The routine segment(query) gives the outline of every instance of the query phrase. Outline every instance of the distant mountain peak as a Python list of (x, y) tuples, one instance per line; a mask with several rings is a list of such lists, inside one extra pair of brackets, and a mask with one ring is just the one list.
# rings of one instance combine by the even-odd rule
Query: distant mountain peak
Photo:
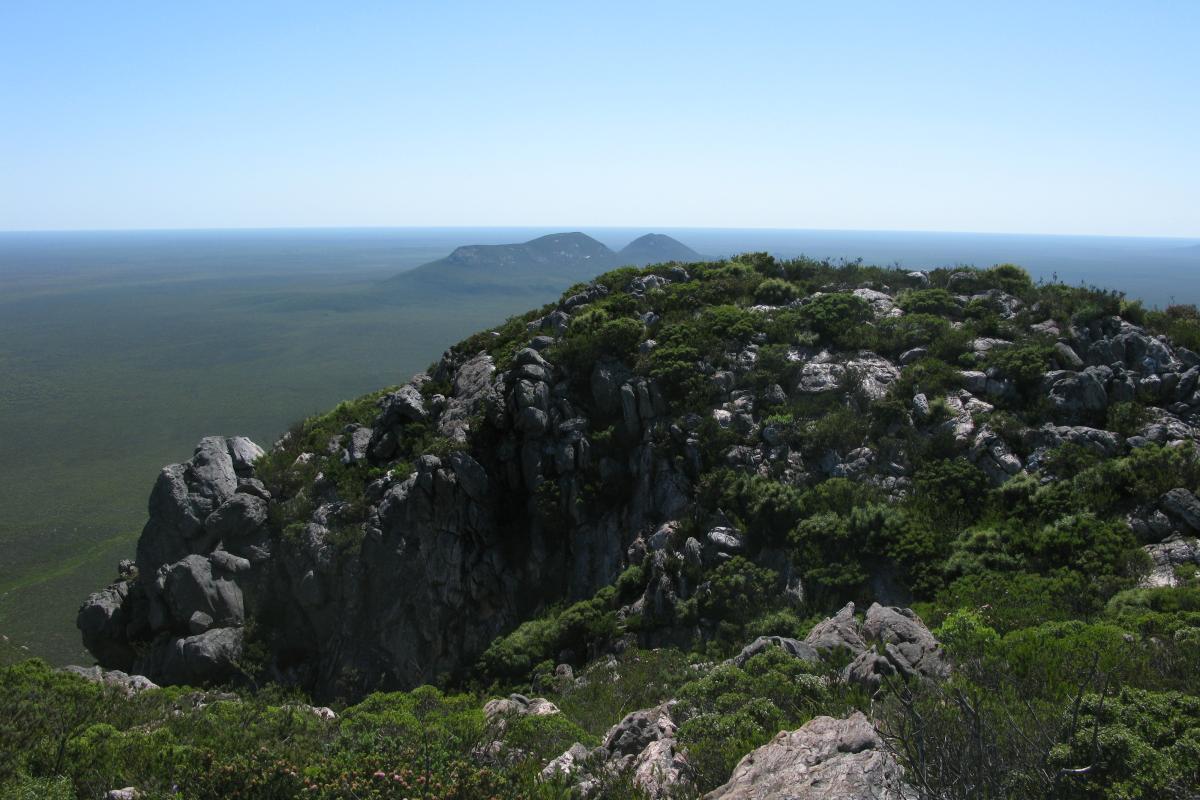
[(703, 256), (672, 237), (663, 234), (649, 233), (637, 238), (618, 253), (619, 259), (624, 263), (632, 263), (640, 265), (670, 261), (680, 261), (691, 262), (703, 260)]

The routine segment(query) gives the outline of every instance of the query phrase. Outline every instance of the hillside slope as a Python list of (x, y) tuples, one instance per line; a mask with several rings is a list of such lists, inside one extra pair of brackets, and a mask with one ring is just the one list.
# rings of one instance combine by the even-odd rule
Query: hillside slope
[(539, 290), (559, 291), (576, 282), (588, 280), (602, 271), (625, 265), (642, 266), (670, 261), (699, 261), (702, 257), (682, 243), (662, 234), (648, 234), (639, 238), (617, 253), (585, 233), (574, 232), (552, 234), (522, 243), (495, 245), (470, 245), (457, 248), (448, 256), (394, 276), (383, 284), (386, 294), (397, 301), (408, 302), (427, 295), (462, 294), (511, 294)]
[[(149, 521), (120, 581), (89, 598), (79, 613), (84, 640), (101, 665), (177, 684), (271, 680), (334, 699), (428, 683), (558, 687), (554, 678), (639, 647), (725, 658), (761, 634), (798, 657), (850, 651), (847, 682), (881, 693), (899, 676), (945, 678), (936, 640), (908, 605), (938, 629), (960, 678), (993, 697), (1038, 697), (1038, 725), (1056, 717), (1073, 692), (1156, 691), (1188, 705), (1200, 626), (1197, 426), (1200, 409), (1200, 320), (1191, 306), (1150, 312), (1109, 292), (1033, 282), (1017, 267), (920, 273), (752, 255), (730, 261), (615, 270), (574, 288), (557, 302), (463, 341), (411, 382), (346, 404), (297, 426), (265, 454), (244, 438), (205, 438), (189, 461), (165, 469), (151, 495)], [(702, 789), (726, 781), (734, 760), (787, 724), (863, 704), (850, 695), (831, 705), (808, 700), (776, 717), (746, 705), (736, 743), (714, 726), (719, 669), (708, 688), (678, 689), (686, 704), (657, 712), (687, 755), (655, 751)], [(1058, 753), (1064, 768), (1093, 758), (1084, 737)], [(892, 723), (902, 727), (918, 701), (947, 708), (938, 695), (901, 704)], [(847, 722), (818, 728), (839, 737), (859, 723)], [(1178, 735), (1200, 735), (1191, 716)]]

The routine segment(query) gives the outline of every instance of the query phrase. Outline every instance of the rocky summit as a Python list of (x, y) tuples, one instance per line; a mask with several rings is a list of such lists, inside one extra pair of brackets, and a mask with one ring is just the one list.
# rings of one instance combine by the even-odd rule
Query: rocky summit
[[(165, 467), (153, 488), (135, 559), (120, 563), (118, 580), (85, 600), (77, 620), (85, 643), (111, 684), (286, 685), (333, 703), (428, 684), (549, 691), (553, 699), (517, 693), (489, 703), (472, 758), (500, 769), (537, 749), (515, 740), (524, 725), (566, 726), (567, 711), (608, 683), (622, 687), (640, 653), (691, 654), (679, 680), (590, 733), (573, 727), (537, 765), (538, 777), (585, 796), (608, 796), (618, 778), (650, 797), (705, 794), (708, 798), (969, 796), (935, 792), (967, 775), (994, 796), (1086, 796), (1095, 775), (1115, 775), (1111, 753), (1102, 769), (1100, 730), (1140, 700), (1114, 691), (1154, 693), (1158, 703), (1195, 703), (1181, 677), (1196, 661), (1199, 489), (1200, 322), (1193, 306), (1150, 311), (1112, 291), (1032, 282), (1021, 269), (897, 271), (752, 254), (725, 261), (619, 268), (571, 288), (558, 301), (462, 341), (420, 375), (297, 424), (266, 451), (243, 437), (205, 437), (187, 460)], [(986, 698), (1036, 697), (1014, 718), (981, 722)], [(1167, 749), (1159, 776), (1186, 786), (1186, 758)], [(1076, 712), (1065, 728), (1051, 725), (1071, 698)], [(986, 739), (988, 752), (961, 750)]]

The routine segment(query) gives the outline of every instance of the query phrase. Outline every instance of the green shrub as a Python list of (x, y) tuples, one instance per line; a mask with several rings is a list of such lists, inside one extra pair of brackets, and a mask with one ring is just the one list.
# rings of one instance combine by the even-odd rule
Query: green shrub
[(958, 315), (960, 309), (958, 300), (947, 290), (939, 288), (930, 288), (902, 292), (897, 299), (897, 304), (907, 313), (911, 314), (932, 315), (938, 317), (954, 317)]
[(771, 305), (785, 305), (797, 299), (801, 294), (800, 290), (793, 284), (786, 280), (779, 278), (769, 278), (760, 283), (755, 292), (755, 301), (760, 304)]
[(699, 594), (698, 608), (702, 616), (711, 619), (718, 619), (735, 626), (744, 625), (759, 614), (774, 595), (778, 575), (774, 571), (758, 566), (741, 556), (735, 556), (720, 565), (709, 574), (708, 589)]
[(830, 293), (815, 297), (801, 308), (800, 313), (802, 318), (808, 326), (825, 340), (839, 346), (853, 346), (861, 332), (862, 326), (872, 318), (871, 307), (866, 301), (850, 293)]
[(1069, 738), (1050, 752), (1049, 767), (1062, 771), (1054, 795), (1065, 800), (1188, 797), (1200, 786), (1200, 698), (1174, 692), (1158, 693), (1126, 688), (1114, 696), (1088, 695), (1080, 705), (1076, 724)]

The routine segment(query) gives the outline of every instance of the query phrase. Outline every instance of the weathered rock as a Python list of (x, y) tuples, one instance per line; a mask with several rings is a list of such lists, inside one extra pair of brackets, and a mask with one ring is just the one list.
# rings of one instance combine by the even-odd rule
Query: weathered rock
[(114, 688), (126, 696), (133, 696), (142, 692), (159, 688), (159, 686), (142, 675), (131, 675), (119, 670), (104, 670), (98, 666), (86, 667), (72, 665), (65, 667), (64, 671), (78, 675), (90, 681)]
[(366, 460), (372, 439), (372, 429), (366, 426), (358, 425), (351, 425), (344, 436), (345, 446), (340, 455), (341, 461), (347, 465), (356, 464)]
[(240, 437), (209, 437), (201, 440), (190, 461), (164, 467), (151, 494), (149, 505), (150, 518), (143, 530), (138, 542), (137, 567), (142, 580), (151, 580), (160, 566), (177, 561), (188, 555), (207, 552), (215, 541), (213, 536), (205, 530), (204, 524), (208, 516), (237, 492), (239, 477), (231, 451), (239, 452), (238, 464), (245, 464), (253, 454), (252, 443)]
[(904, 800), (905, 794), (901, 769), (889, 752), (880, 736), (860, 711), (847, 718), (816, 717), (795, 731), (779, 733), (771, 742), (753, 751), (740, 761), (726, 784), (704, 796), (706, 800)]
[(241, 628), (218, 628), (196, 635), (173, 639), (150, 655), (148, 659), (141, 663), (160, 661), (151, 672), (161, 676), (162, 683), (195, 685), (224, 682), (237, 673), (242, 654), (243, 632)]
[(237, 571), (242, 571), (242, 566), (214, 553), (211, 557), (191, 555), (166, 568), (160, 580), (162, 595), (176, 624), (186, 627), (195, 611), (204, 612), (216, 626), (240, 625), (244, 618), (243, 593), (233, 578)]
[(684, 753), (679, 749), (675, 739), (677, 727), (671, 716), (673, 704), (668, 702), (656, 707), (630, 713), (607, 732), (600, 747), (590, 751), (579, 742), (549, 763), (542, 771), (543, 780), (558, 776), (568, 776), (580, 794), (586, 797), (595, 789), (604, 775), (629, 777), (635, 785), (655, 800), (664, 800), (691, 785), (691, 770)]
[(1169, 516), (1183, 524), (1190, 533), (1200, 533), (1200, 500), (1190, 491), (1184, 488), (1175, 488), (1165, 493), (1159, 500), (1159, 508)]
[(205, 521), (205, 528), (217, 542), (232, 542), (251, 537), (261, 532), (268, 519), (268, 503), (262, 497), (239, 490), (208, 517)]
[(127, 581), (120, 581), (90, 596), (79, 608), (76, 625), (81, 632), (84, 645), (98, 661), (112, 669), (129, 670), (132, 666), (135, 655), (134, 648), (127, 638), (127, 632), (132, 620), (125, 610), (126, 601), (129, 595), (130, 585)]
[(892, 297), (883, 292), (867, 288), (854, 289), (853, 294), (867, 302), (876, 316), (884, 316), (894, 309), (895, 303)]
[[(576, 742), (566, 751), (551, 761), (540, 773), (541, 778), (546, 781), (561, 777), (571, 777), (583, 770), (593, 751), (581, 743)], [(586, 790), (582, 793), (586, 795)]]
[(937, 641), (915, 613), (908, 609), (885, 607), (875, 603), (868, 610), (862, 629), (863, 636), (869, 642), (882, 644), (882, 653), (875, 649), (867, 649), (845, 668), (844, 676), (847, 681), (875, 690), (888, 678), (895, 676), (905, 679), (923, 678), (945, 678), (949, 673), (949, 665)]
[(1059, 341), (1054, 346), (1054, 351), (1055, 357), (1062, 366), (1067, 369), (1078, 370), (1084, 368), (1084, 361), (1067, 343)]
[(512, 716), (547, 716), (561, 713), (557, 706), (544, 698), (532, 698), (519, 694), (513, 694), (506, 698), (499, 698), (488, 701), (484, 706), (483, 712), (487, 724), (500, 724)]
[(739, 653), (727, 662), (740, 667), (753, 657), (772, 648), (777, 648), (797, 659), (814, 663), (820, 661), (820, 655), (815, 647), (805, 642), (790, 638), (778, 636), (760, 636), (742, 649)]
[(854, 615), (855, 608), (854, 602), (848, 603), (833, 616), (815, 625), (806, 637), (804, 643), (810, 646), (823, 655), (840, 650), (845, 650), (856, 655), (864, 651), (867, 645), (859, 631), (859, 627)]
[(1200, 573), (1200, 543), (1195, 539), (1174, 536), (1164, 542), (1147, 545), (1143, 548), (1149, 557), (1152, 565), (1150, 573), (1143, 579), (1141, 586), (1149, 588), (1178, 586), (1177, 570), (1181, 568)]
[(466, 442), (471, 417), (481, 411), (487, 402), (496, 396), (491, 382), (496, 369), (492, 357), (485, 353), (481, 353), (459, 365), (454, 373), (451, 396), (447, 398), (446, 405), (438, 419), (438, 430), (440, 434), (461, 442)]
[(422, 422), (428, 418), (428, 413), (425, 407), (424, 399), (417, 388), (410, 384), (406, 384), (385, 396), (380, 402), (381, 413), (379, 423), (379, 427), (388, 428), (407, 422)]
[(667, 703), (652, 708), (631, 712), (606, 732), (602, 745), (612, 756), (637, 756), (651, 743), (664, 738), (673, 737), (677, 728), (670, 715), (670, 707)]
[(1086, 414), (1098, 414), (1104, 412), (1108, 405), (1108, 397), (1104, 386), (1094, 373), (1089, 371), (1075, 372), (1064, 370), (1058, 370), (1046, 374), (1044, 382), (1047, 387), (1047, 398), (1054, 412), (1062, 418), (1073, 420), (1083, 419)]
[(1131, 530), (1141, 543), (1156, 543), (1161, 542), (1174, 534), (1180, 533), (1176, 524), (1159, 509), (1151, 507), (1139, 507), (1126, 516), (1126, 520)]

